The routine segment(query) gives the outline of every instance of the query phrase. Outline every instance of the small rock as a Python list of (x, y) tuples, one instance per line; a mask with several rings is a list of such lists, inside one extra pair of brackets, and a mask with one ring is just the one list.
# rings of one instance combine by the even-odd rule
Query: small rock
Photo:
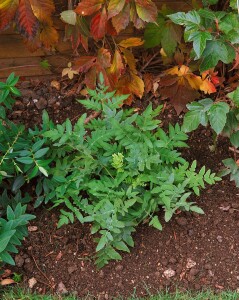
[(31, 232), (36, 232), (38, 229), (38, 227), (36, 226), (28, 226), (28, 231)]
[(74, 266), (70, 266), (68, 269), (68, 273), (71, 274), (75, 272), (75, 270), (76, 272), (78, 268), (75, 264)]
[(37, 282), (37, 280), (33, 277), (28, 280), (28, 285), (31, 290), (35, 285)]
[(192, 268), (189, 273), (191, 276), (196, 276), (199, 272), (199, 270), (195, 268)]
[(44, 98), (42, 97), (41, 96), (37, 102), (35, 102), (35, 107), (36, 105), (37, 109), (41, 110), (47, 107), (47, 100)]
[(109, 295), (106, 293), (104, 298), (107, 300), (109, 299)]
[(177, 224), (179, 224), (181, 226), (186, 226), (188, 222), (187, 223), (187, 219), (183, 217), (180, 217), (176, 219)]
[(239, 276), (238, 276), (236, 278), (239, 282)]
[(163, 272), (164, 276), (168, 279), (174, 276), (175, 276), (176, 272), (175, 271), (171, 269), (168, 269)]
[(57, 292), (61, 294), (67, 294), (68, 292), (64, 284), (62, 283), (64, 282), (60, 282), (57, 287)]
[(21, 268), (23, 265), (25, 260), (24, 259), (21, 255), (16, 255), (15, 258), (15, 262), (17, 267)]
[(220, 243), (222, 243), (223, 239), (222, 236), (218, 235), (220, 236), (217, 236), (217, 241)]
[(186, 268), (189, 269), (193, 268), (196, 264), (196, 262), (189, 258), (188, 260), (187, 258), (187, 261)]
[(193, 228), (192, 230), (191, 228), (188, 232), (189, 237), (190, 236), (193, 236), (194, 232)]
[(123, 265), (117, 265), (115, 268), (116, 271), (119, 272), (123, 270)]

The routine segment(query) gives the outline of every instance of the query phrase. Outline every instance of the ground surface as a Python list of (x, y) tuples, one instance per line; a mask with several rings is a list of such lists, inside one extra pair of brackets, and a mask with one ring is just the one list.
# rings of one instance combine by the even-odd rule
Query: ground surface
[[(57, 229), (58, 213), (40, 208), (34, 212), (37, 216), (36, 220), (31, 222), (31, 226), (37, 226), (36, 231), (30, 232), (19, 253), (16, 257), (16, 272), (23, 274), (24, 285), (28, 286), (28, 281), (31, 277), (36, 279), (35, 289), (41, 292), (52, 290), (73, 292), (80, 296), (93, 295), (100, 299), (108, 299), (118, 295), (128, 296), (134, 293), (140, 296), (147, 295), (148, 291), (154, 292), (168, 288), (173, 291), (176, 286), (183, 290), (189, 289), (198, 290), (209, 288), (216, 290), (230, 289), (235, 290), (239, 288), (239, 191), (228, 178), (212, 187), (207, 187), (198, 198), (193, 198), (205, 212), (205, 216), (181, 212), (168, 223), (163, 225), (164, 229), (160, 232), (145, 225), (140, 226), (134, 236), (135, 245), (130, 254), (123, 254), (122, 262), (112, 262), (101, 270), (97, 270), (93, 260), (95, 245), (92, 238), (89, 234), (89, 226), (77, 223)], [(72, 84), (71, 89), (74, 93), (66, 89), (62, 81), (60, 91), (36, 81), (20, 84), (23, 95), (22, 99), (18, 100), (10, 117), (16, 121), (23, 120), (29, 127), (39, 123), (42, 109), (47, 109), (54, 121), (60, 122), (67, 117), (74, 121), (82, 112), (82, 107), (74, 99), (80, 89)], [(212, 142), (210, 131), (202, 128), (191, 135), (189, 143), (190, 147), (184, 151), (184, 156), (191, 161), (197, 159), (200, 166), (204, 165), (217, 172), (221, 167), (221, 160), (230, 156), (228, 145), (224, 139), (220, 140), (217, 152), (210, 152), (208, 147)], [(166, 109), (163, 117), (165, 125), (168, 121), (175, 122), (176, 118), (170, 109)], [(141, 105), (136, 103), (136, 107)]]

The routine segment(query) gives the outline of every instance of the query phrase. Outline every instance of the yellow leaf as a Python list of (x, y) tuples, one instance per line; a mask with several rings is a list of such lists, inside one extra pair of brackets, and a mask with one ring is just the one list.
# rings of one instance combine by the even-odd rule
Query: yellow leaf
[(117, 50), (116, 49), (114, 56), (113, 61), (109, 69), (109, 73), (116, 76), (117, 77), (121, 75), (122, 71), (123, 69), (124, 71), (124, 64), (123, 64), (121, 55), (119, 51)]
[(140, 77), (133, 73), (131, 73), (131, 81), (128, 86), (130, 90), (132, 93), (140, 98), (142, 98), (142, 97), (144, 93), (144, 82)]
[(144, 44), (144, 41), (140, 38), (136, 38), (132, 37), (134, 38), (129, 38), (120, 42), (119, 45), (120, 46), (124, 48), (135, 47), (140, 46)]

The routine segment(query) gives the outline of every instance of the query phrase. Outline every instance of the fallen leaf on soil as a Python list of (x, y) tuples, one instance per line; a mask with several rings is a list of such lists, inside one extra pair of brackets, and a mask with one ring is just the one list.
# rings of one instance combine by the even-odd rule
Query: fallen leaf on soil
[(1, 286), (4, 286), (13, 284), (17, 283), (12, 279), (3, 279), (0, 283)]
[(60, 82), (55, 80), (54, 80), (52, 81), (51, 82), (51, 87), (52, 87), (59, 91), (61, 87), (60, 84)]
[(36, 232), (38, 229), (38, 227), (36, 226), (28, 226), (28, 231), (31, 232)]
[(189, 258), (188, 260), (187, 258), (187, 262), (186, 267), (188, 269), (190, 269), (196, 265), (196, 262)]
[(35, 285), (37, 282), (37, 280), (33, 277), (28, 280), (28, 285), (31, 290)]
[(219, 209), (223, 211), (229, 211), (230, 207), (230, 205), (226, 206), (220, 206)]

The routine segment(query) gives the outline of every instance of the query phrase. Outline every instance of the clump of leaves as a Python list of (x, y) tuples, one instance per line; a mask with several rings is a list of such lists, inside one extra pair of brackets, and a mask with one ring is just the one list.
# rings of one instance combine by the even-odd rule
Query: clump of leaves
[(53, 25), (52, 15), (55, 10), (54, 1), (52, 0), (5, 0), (0, 2), (0, 31), (5, 29), (9, 27), (11, 23), (16, 24), (16, 28), (18, 32), (22, 34), (28, 47), (33, 51), (41, 47), (45, 47), (46, 49), (50, 49), (55, 46), (58, 40), (58, 35), (57, 31)]
[(132, 235), (137, 225), (143, 221), (161, 230), (162, 226), (157, 214), (159, 210), (164, 210), (164, 219), (168, 222), (177, 210), (183, 210), (204, 213), (197, 205), (189, 199), (192, 192), (199, 195), (201, 188), (205, 188), (204, 182), (213, 184), (220, 179), (204, 167), (196, 171), (197, 165), (195, 161), (190, 165), (181, 155), (178, 149), (186, 146), (187, 135), (183, 132), (178, 124), (174, 126), (170, 125), (168, 134), (159, 126), (160, 122), (157, 118), (162, 106), (154, 110), (150, 104), (141, 115), (132, 111), (119, 109), (126, 97), (117, 95), (113, 92), (108, 92), (103, 85), (103, 76), (100, 77), (101, 84), (94, 90), (89, 90), (90, 99), (80, 101), (86, 108), (101, 113), (101, 117), (88, 121), (85, 113), (73, 127), (69, 119), (61, 125), (54, 125), (45, 115), (41, 134), (46, 140), (51, 149), (48, 155), (54, 159), (51, 166), (47, 167), (48, 177), (38, 182), (37, 191), (39, 195), (37, 205), (43, 201), (53, 201), (54, 206), (65, 205), (65, 209), (61, 209), (61, 217), (58, 225), (61, 226), (77, 219), (82, 223), (91, 222), (92, 226), (91, 233), (95, 235), (97, 244), (96, 250), (97, 256), (96, 264), (101, 267), (108, 263), (111, 259), (122, 259), (118, 251), (128, 251), (134, 244)]
[(197, 129), (199, 125), (207, 126), (210, 125), (214, 132), (214, 135), (217, 139), (217, 136), (222, 135), (228, 137), (233, 147), (232, 149), (234, 153), (234, 159), (230, 158), (223, 161), (223, 162), (227, 169), (220, 174), (224, 175), (231, 174), (231, 180), (235, 181), (237, 187), (239, 187), (239, 161), (237, 158), (239, 143), (239, 88), (228, 94), (227, 97), (230, 102), (226, 102), (222, 99), (218, 101), (214, 101), (209, 98), (203, 99), (197, 102), (193, 102), (187, 105), (189, 112), (186, 113), (183, 124), (183, 129), (186, 133)]
[[(1, 262), (15, 264), (10, 253), (17, 253), (17, 246), (21, 245), (21, 242), (27, 234), (27, 225), (29, 221), (35, 218), (33, 215), (26, 214), (26, 205), (30, 200), (29, 195), (22, 196), (19, 190), (25, 182), (38, 175), (44, 172), (43, 163), (40, 159), (49, 149), (42, 148), (44, 141), (38, 137), (33, 137), (24, 130), (24, 126), (20, 125), (16, 125), (9, 121), (7, 117), (5, 108), (10, 109), (15, 100), (13, 96), (20, 96), (20, 92), (15, 86), (19, 78), (11, 74), (8, 78), (5, 83), (0, 82), (0, 187), (2, 192), (0, 196), (0, 258)], [(44, 160), (44, 165), (48, 161)]]

